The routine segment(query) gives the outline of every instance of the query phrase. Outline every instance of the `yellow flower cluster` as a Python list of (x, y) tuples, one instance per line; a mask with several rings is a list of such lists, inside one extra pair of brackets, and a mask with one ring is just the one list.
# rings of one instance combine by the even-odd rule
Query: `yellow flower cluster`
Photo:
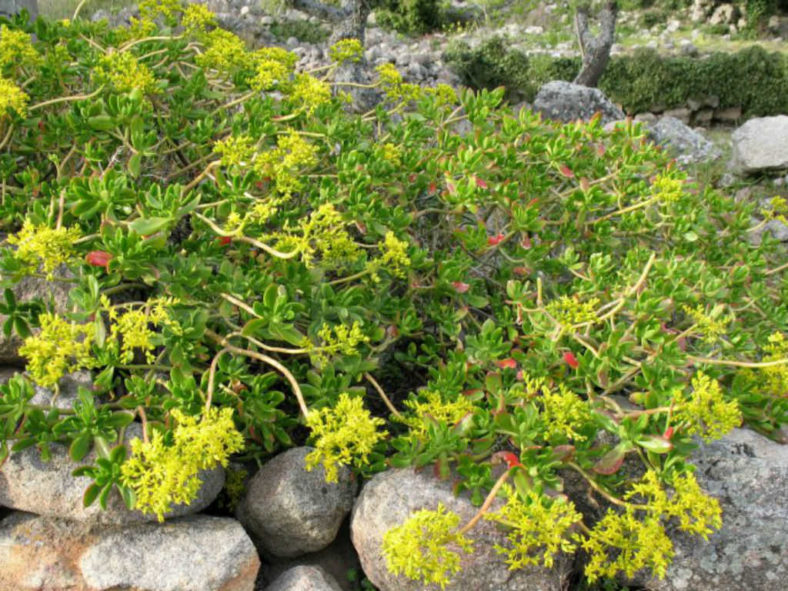
[(154, 94), (159, 90), (156, 84), (156, 78), (148, 67), (140, 63), (130, 52), (113, 52), (101, 57), (99, 64), (94, 71), (97, 80), (102, 83), (110, 84), (117, 92), (128, 92), (137, 89), (146, 94)]
[(360, 62), (363, 54), (363, 44), (357, 39), (342, 39), (329, 48), (329, 55), (331, 60), (339, 64), (341, 64), (347, 61), (354, 62)]
[(322, 205), (297, 227), (301, 235), (278, 235), (280, 249), (287, 251), (298, 251), (302, 260), (306, 265), (311, 266), (315, 264), (315, 259), (320, 257), (320, 266), (325, 269), (341, 269), (358, 259), (360, 250), (345, 228), (345, 223), (339, 211), (332, 204), (328, 203)]
[(558, 299), (550, 302), (545, 306), (546, 311), (560, 324), (565, 327), (570, 327), (574, 325), (592, 321), (596, 318), (597, 314), (596, 310), (599, 305), (599, 299), (593, 298), (586, 302), (580, 302), (577, 296), (562, 296)]
[(54, 387), (60, 378), (67, 373), (94, 366), (91, 354), (94, 327), (93, 323), (81, 325), (68, 322), (55, 314), (45, 313), (39, 316), (40, 332), (27, 338), (19, 349), (19, 354), (27, 360), (27, 370), (33, 380), (42, 387)]
[(204, 41), (206, 47), (204, 52), (195, 58), (195, 62), (201, 67), (215, 70), (222, 75), (227, 75), (238, 69), (246, 67), (250, 65), (251, 56), (246, 50), (245, 42), (234, 34), (218, 27), (206, 34)]
[(657, 200), (663, 203), (668, 204), (673, 203), (681, 199), (684, 193), (684, 185), (682, 180), (678, 178), (674, 178), (666, 175), (658, 175), (653, 181), (651, 187), (652, 193)]
[(673, 480), (672, 485), (674, 492), (670, 498), (664, 488), (660, 485), (658, 475), (652, 470), (648, 470), (640, 482), (635, 484), (626, 495), (627, 500), (639, 495), (648, 501), (649, 508), (656, 516), (675, 517), (679, 520), (679, 528), (707, 539), (709, 534), (722, 526), (721, 509), (718, 501), (703, 492), (693, 474), (689, 472), (677, 475)]
[(420, 99), (424, 94), (425, 90), (419, 85), (404, 82), (401, 75), (394, 65), (389, 63), (379, 65), (376, 69), (379, 79), (381, 85), (387, 98), (393, 102), (402, 102), (406, 103)]
[(153, 363), (155, 358), (153, 351), (156, 346), (157, 334), (150, 328), (165, 325), (169, 326), (174, 325), (166, 309), (167, 305), (173, 304), (174, 300), (156, 299), (150, 301), (143, 307), (127, 310), (120, 314), (115, 307), (107, 307), (109, 319), (112, 322), (110, 336), (120, 343), (121, 359), (123, 363), (133, 362), (135, 350), (141, 350), (145, 355), (147, 363)]
[(435, 422), (452, 426), (457, 423), (474, 410), (474, 404), (466, 397), (461, 395), (452, 401), (444, 401), (439, 391), (427, 391), (423, 395), (426, 400), (422, 401), (415, 399), (408, 400), (404, 403), (412, 412), (414, 416), (407, 416), (402, 419), (408, 426), (412, 435), (418, 438), (422, 438), (426, 436), (430, 424)]
[(193, 34), (205, 33), (208, 27), (213, 27), (217, 26), (217, 21), (216, 14), (207, 8), (205, 5), (197, 3), (189, 3), (186, 7), (182, 19), (182, 24), (188, 33)]
[(534, 491), (529, 491), (525, 499), (521, 498), (510, 486), (505, 485), (503, 489), (508, 501), (498, 512), (484, 514), (484, 518), (500, 523), (508, 529), (507, 536), (510, 547), (496, 545), (495, 548), (498, 553), (506, 556), (506, 562), (511, 570), (520, 569), (530, 565), (542, 565), (549, 569), (553, 566), (555, 556), (561, 552), (571, 553), (577, 548), (569, 533), (571, 528), (581, 520), (582, 516), (576, 509), (573, 503), (561, 497), (553, 499), (548, 498)]
[[(762, 385), (759, 389), (764, 393), (768, 394), (775, 397), (783, 397), (788, 395), (788, 364), (784, 364), (770, 366), (759, 369)], [(768, 339), (768, 343), (764, 348), (764, 354), (763, 361), (768, 362), (788, 358), (788, 341), (782, 333), (773, 333)]]
[(698, 372), (692, 379), (692, 393), (689, 397), (682, 390), (677, 390), (674, 394), (674, 403), (676, 407), (674, 414), (674, 423), (683, 423), (684, 432), (690, 435), (696, 434), (700, 436), (706, 441), (717, 439), (742, 423), (741, 411), (736, 401), (725, 402), (719, 383), (701, 372)]
[(731, 316), (721, 316), (723, 305), (717, 305), (710, 313), (706, 313), (702, 305), (699, 304), (695, 309), (685, 305), (683, 309), (696, 325), (697, 330), (703, 335), (703, 341), (708, 344), (714, 344), (727, 333), (728, 326), (733, 319)]
[(218, 465), (227, 466), (230, 454), (241, 451), (244, 446), (243, 436), (235, 427), (230, 408), (217, 409), (211, 408), (201, 418), (185, 415), (175, 408), (170, 415), (178, 422), (173, 432), (173, 445), (167, 445), (161, 431), (154, 431), (148, 443), (136, 438), (131, 443), (132, 456), (121, 465), (121, 482), (134, 491), (136, 498), (136, 508), (145, 513), (155, 513), (159, 521), (163, 521), (166, 513), (176, 504), (190, 503), (198, 494), (201, 484), (198, 472), (211, 469)]
[(26, 113), (26, 108), (29, 98), (27, 94), (22, 91), (19, 87), (10, 80), (0, 76), (0, 121), (7, 115), (8, 108), (17, 112), (17, 114), (24, 117)]
[(183, 12), (183, 8), (181, 0), (141, 0), (138, 6), (139, 11), (142, 18), (152, 20), (156, 18), (161, 17), (170, 22), (177, 17)]
[(331, 91), (330, 87), (327, 83), (308, 74), (297, 74), (289, 95), (290, 99), (304, 109), (311, 115), (320, 106), (331, 101)]
[(19, 67), (34, 66), (41, 62), (41, 57), (38, 53), (33, 45), (31, 36), (23, 31), (10, 29), (4, 25), (0, 25), (0, 72), (10, 67)]
[(576, 430), (588, 424), (592, 419), (591, 409), (588, 403), (582, 399), (563, 384), (559, 384), (557, 389), (552, 389), (545, 385), (541, 386), (541, 395), (540, 400), (543, 406), (542, 416), (546, 429), (546, 437), (551, 439), (556, 438), (565, 438), (569, 440), (583, 441), (587, 438)]
[(364, 334), (360, 324), (355, 320), (352, 325), (348, 326), (343, 324), (333, 326), (325, 324), (320, 328), (317, 334), (318, 338), (323, 342), (319, 348), (315, 349), (315, 353), (320, 360), (327, 361), (327, 355), (338, 354), (350, 356), (358, 354), (358, 346), (363, 343), (368, 343), (371, 339)]
[(612, 509), (597, 523), (585, 539), (581, 540), (581, 546), (590, 555), (585, 568), (585, 575), (591, 583), (600, 578), (612, 578), (620, 572), (631, 578), (641, 568), (650, 568), (659, 578), (664, 578), (668, 566), (674, 555), (673, 545), (657, 516), (650, 514), (641, 520), (636, 517), (633, 508), (629, 507), (624, 513), (618, 513)]
[(385, 143), (380, 148), (382, 159), (395, 165), (400, 165), (402, 156), (402, 147), (392, 143)]
[(411, 264), (411, 260), (407, 253), (408, 247), (408, 242), (401, 240), (391, 231), (386, 233), (383, 241), (378, 244), (378, 247), (381, 252), (381, 256), (374, 260), (370, 261), (368, 267), (371, 272), (373, 280), (379, 281), (378, 270), (385, 269), (394, 277), (407, 278), (407, 270)]
[(44, 224), (37, 225), (26, 219), (21, 229), (18, 233), (7, 238), (8, 243), (17, 247), (14, 253), (16, 259), (26, 264), (31, 272), (35, 272), (41, 265), (49, 280), (54, 277), (54, 271), (62, 264), (69, 262), (75, 256), (74, 242), (81, 237), (81, 230), (77, 227), (66, 228), (62, 227), (53, 229)]
[(402, 524), (387, 531), (383, 537), (382, 549), (389, 571), (396, 575), (403, 575), (416, 581), (421, 580), (425, 585), (436, 584), (443, 589), (450, 582), (450, 577), (461, 570), (460, 557), (457, 552), (449, 548), (449, 544), (467, 553), (473, 553), (473, 541), (455, 531), (461, 518), (455, 513), (447, 510), (440, 503), (435, 511), (427, 510), (416, 511)]
[(251, 137), (247, 135), (240, 135), (238, 136), (229, 136), (225, 139), (216, 141), (213, 148), (213, 152), (221, 156), (221, 164), (225, 166), (239, 166), (248, 164), (252, 161), (255, 154), (255, 149), (253, 141)]
[(311, 430), (315, 449), (308, 454), (305, 459), (307, 470), (311, 470), (322, 463), (327, 482), (336, 482), (338, 478), (338, 466), (352, 464), (358, 467), (363, 466), (375, 445), (387, 436), (387, 432), (377, 430), (386, 422), (379, 418), (375, 418), (365, 409), (361, 398), (342, 392), (334, 408), (325, 408), (310, 412), (306, 419), (306, 424)]
[(288, 197), (294, 192), (300, 190), (302, 183), (299, 177), (303, 169), (313, 166), (317, 163), (317, 148), (309, 143), (296, 130), (290, 130), (287, 134), (279, 136), (277, 140), (277, 147), (257, 155), (254, 162), (254, 168), (261, 176), (271, 178), (275, 183), (277, 190), (283, 195)]

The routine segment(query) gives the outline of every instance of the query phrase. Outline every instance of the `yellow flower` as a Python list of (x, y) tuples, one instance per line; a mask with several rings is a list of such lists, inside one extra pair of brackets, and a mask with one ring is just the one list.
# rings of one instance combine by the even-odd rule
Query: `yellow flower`
[(358, 321), (354, 321), (351, 326), (341, 324), (332, 326), (325, 323), (318, 332), (317, 335), (321, 340), (322, 344), (319, 349), (321, 354), (330, 354), (339, 353), (345, 356), (352, 356), (358, 353), (358, 345), (369, 342), (369, 337), (364, 334)]
[(138, 6), (140, 14), (142, 18), (152, 20), (156, 18), (161, 17), (170, 22), (183, 12), (183, 8), (181, 0), (141, 0)]
[(358, 39), (342, 39), (329, 48), (329, 55), (331, 60), (339, 64), (346, 62), (344, 61), (360, 62), (363, 54), (363, 45)]
[(328, 84), (308, 74), (296, 74), (293, 86), (290, 96), (292, 100), (306, 109), (307, 113), (311, 114), (320, 106), (331, 101), (331, 91)]
[(725, 402), (719, 383), (699, 371), (692, 379), (692, 394), (688, 397), (682, 390), (677, 390), (674, 395), (674, 403), (677, 408), (674, 414), (674, 422), (684, 424), (685, 432), (690, 435), (695, 434), (700, 436), (706, 441), (717, 439), (742, 423), (741, 411), (736, 401)]
[(583, 441), (587, 438), (576, 431), (591, 422), (592, 415), (589, 404), (569, 389), (563, 384), (559, 384), (557, 391), (546, 386), (541, 387), (541, 401), (544, 409), (542, 415), (543, 420), (547, 430), (546, 437), (551, 438), (565, 438), (569, 440)]
[(111, 327), (111, 338), (119, 339), (121, 350), (121, 361), (125, 363), (133, 362), (135, 349), (141, 350), (145, 355), (147, 363), (152, 363), (155, 359), (153, 351), (157, 345), (156, 341), (157, 335), (150, 327), (169, 326), (173, 324), (164, 306), (171, 305), (174, 301), (152, 300), (144, 308), (130, 309), (119, 315), (115, 314), (116, 318)]
[(558, 299), (550, 302), (545, 306), (546, 311), (560, 324), (565, 327), (592, 321), (596, 318), (596, 310), (599, 304), (598, 298), (593, 298), (586, 302), (580, 302), (576, 296), (570, 297), (566, 296), (562, 296)]
[(342, 392), (335, 407), (311, 411), (306, 418), (307, 425), (311, 430), (315, 449), (306, 456), (306, 469), (311, 470), (320, 464), (324, 466), (326, 482), (336, 482), (338, 478), (338, 466), (352, 464), (358, 467), (363, 466), (375, 445), (388, 434), (384, 431), (378, 431), (378, 428), (386, 423), (381, 418), (373, 418), (364, 407), (362, 399)]
[(670, 204), (679, 200), (683, 195), (683, 180), (665, 175), (658, 175), (654, 180), (651, 187), (652, 193), (658, 201), (666, 204)]
[(137, 88), (145, 94), (152, 94), (159, 91), (154, 75), (146, 65), (142, 64), (129, 52), (113, 52), (102, 57), (94, 72), (96, 79), (102, 83), (109, 83), (117, 92), (128, 92)]
[(600, 578), (612, 578), (621, 571), (630, 578), (642, 568), (649, 568), (660, 578), (664, 578), (668, 566), (674, 555), (673, 545), (660, 522), (659, 517), (651, 514), (640, 520), (636, 517), (632, 508), (628, 508), (624, 513), (618, 513), (610, 508), (607, 513), (594, 527), (585, 539), (581, 540), (581, 545), (590, 556), (584, 573), (591, 583)]
[(460, 518), (456, 513), (448, 511), (440, 503), (435, 511), (427, 510), (416, 511), (402, 524), (387, 531), (383, 538), (382, 549), (389, 571), (396, 575), (403, 575), (413, 580), (422, 581), (424, 585), (437, 584), (443, 589), (450, 581), (450, 576), (461, 570), (459, 553), (448, 546), (456, 547), (466, 553), (473, 553), (473, 541), (456, 531)]
[(23, 31), (13, 30), (4, 25), (0, 25), (0, 72), (10, 66), (18, 67), (35, 66), (41, 62), (41, 57), (38, 53), (33, 45), (31, 36)]
[(67, 373), (94, 366), (91, 354), (94, 327), (93, 323), (81, 325), (68, 322), (55, 314), (45, 313), (39, 316), (40, 332), (27, 338), (19, 349), (19, 354), (27, 360), (27, 370), (36, 383), (44, 387), (54, 387), (61, 377)]
[(505, 485), (503, 489), (507, 497), (507, 503), (497, 512), (485, 514), (483, 518), (501, 523), (507, 528), (508, 547), (495, 545), (497, 553), (507, 556), (506, 561), (511, 570), (523, 568), (529, 565), (542, 565), (548, 568), (553, 567), (555, 555), (561, 552), (573, 553), (577, 545), (567, 536), (571, 527), (582, 520), (582, 516), (576, 509), (573, 503), (561, 497), (550, 499), (534, 491), (529, 491), (524, 499), (509, 486)]
[(303, 186), (299, 177), (302, 169), (312, 166), (317, 163), (317, 148), (310, 144), (296, 130), (290, 130), (287, 134), (278, 137), (276, 148), (258, 154), (254, 161), (254, 167), (260, 176), (272, 178), (280, 194), (288, 197)]
[(457, 423), (474, 410), (474, 404), (466, 397), (460, 394), (453, 401), (444, 401), (440, 393), (436, 391), (428, 391), (422, 395), (427, 399), (423, 402), (415, 399), (407, 400), (404, 404), (412, 411), (414, 416), (406, 416), (403, 420), (409, 427), (412, 435), (421, 438), (427, 435), (429, 424), (435, 422), (451, 426)]
[(703, 341), (709, 344), (713, 344), (726, 334), (728, 326), (733, 319), (731, 316), (720, 316), (723, 309), (723, 305), (717, 305), (710, 313), (706, 313), (702, 305), (699, 304), (695, 309), (685, 305), (683, 309), (692, 319), (703, 336)]
[(24, 117), (26, 113), (26, 108), (29, 98), (27, 94), (23, 92), (20, 88), (11, 81), (0, 76), (0, 121), (7, 115), (7, 110), (10, 109), (17, 112), (18, 115)]
[(37, 225), (26, 219), (21, 230), (15, 235), (10, 235), (7, 239), (8, 243), (17, 246), (13, 257), (29, 266), (30, 271), (35, 272), (41, 265), (49, 280), (54, 277), (54, 272), (57, 267), (72, 260), (75, 253), (73, 243), (81, 237), (81, 230), (77, 227), (68, 228), (62, 227), (53, 229), (43, 224)]
[(270, 47), (257, 50), (253, 55), (255, 63), (255, 74), (249, 81), (251, 88), (260, 91), (270, 91), (281, 85), (289, 82), (298, 58), (294, 53), (277, 47)]
[(217, 21), (216, 14), (207, 8), (205, 5), (197, 3), (189, 3), (185, 9), (182, 20), (182, 24), (187, 31), (192, 34), (200, 33), (204, 33), (208, 27), (213, 27), (217, 25)]
[(225, 166), (241, 165), (245, 165), (251, 162), (255, 153), (255, 149), (253, 141), (251, 137), (247, 135), (240, 135), (238, 136), (229, 136), (225, 139), (216, 141), (213, 148), (213, 152), (221, 156), (221, 164)]
[(236, 35), (218, 27), (205, 35), (206, 50), (195, 58), (195, 62), (201, 67), (215, 70), (225, 76), (236, 70), (250, 65), (252, 55), (246, 51), (245, 43)]
[(391, 231), (386, 233), (383, 241), (377, 244), (382, 254), (379, 258), (369, 263), (369, 267), (372, 272), (372, 276), (374, 280), (379, 281), (378, 270), (384, 267), (392, 276), (405, 279), (408, 276), (406, 270), (411, 266), (411, 260), (407, 253), (408, 247), (408, 242), (401, 240)]
[(159, 521), (163, 521), (166, 513), (176, 504), (187, 504), (196, 498), (201, 486), (199, 471), (212, 469), (218, 465), (227, 466), (230, 454), (242, 451), (244, 444), (243, 437), (234, 425), (231, 408), (216, 409), (211, 407), (198, 422), (197, 417), (185, 415), (176, 409), (170, 413), (177, 423), (173, 433), (173, 445), (167, 445), (161, 432), (154, 431), (148, 443), (136, 438), (131, 443), (132, 456), (121, 465), (121, 482), (135, 492), (136, 508), (145, 513), (155, 513)]

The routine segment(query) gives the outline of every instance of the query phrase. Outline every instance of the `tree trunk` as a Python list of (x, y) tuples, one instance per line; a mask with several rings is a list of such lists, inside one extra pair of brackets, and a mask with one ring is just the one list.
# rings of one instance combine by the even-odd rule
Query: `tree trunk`
[(614, 40), (615, 27), (618, 11), (618, 4), (616, 0), (606, 0), (599, 16), (601, 30), (597, 36), (593, 36), (590, 31), (589, 22), (588, 5), (584, 4), (577, 7), (575, 15), (575, 21), (576, 33), (582, 57), (582, 69), (574, 81), (574, 83), (590, 87), (596, 87), (607, 65)]
[(19, 13), (26, 8), (32, 20), (36, 19), (38, 15), (38, 4), (37, 0), (0, 0), (0, 16), (13, 16)]

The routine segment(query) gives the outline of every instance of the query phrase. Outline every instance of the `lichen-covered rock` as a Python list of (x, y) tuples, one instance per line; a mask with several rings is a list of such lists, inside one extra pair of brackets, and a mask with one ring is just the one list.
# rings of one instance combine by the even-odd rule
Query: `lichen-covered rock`
[(788, 169), (788, 116), (784, 115), (751, 119), (733, 132), (732, 136), (733, 148), (732, 161), (733, 167), (743, 174), (747, 174), (773, 170)]
[(92, 528), (83, 523), (35, 516), (24, 513), (14, 513), (0, 522), (0, 588), (17, 591), (34, 590), (105, 591), (120, 589), (135, 591), (252, 591), (260, 562), (252, 543), (239, 523), (231, 519), (205, 516), (194, 516), (160, 524), (140, 524), (122, 527)]
[[(136, 510), (128, 510), (117, 491), (113, 490), (109, 498), (107, 510), (102, 510), (97, 501), (89, 507), (83, 507), (83, 493), (93, 480), (85, 476), (73, 477), (71, 472), (80, 465), (91, 463), (95, 457), (94, 451), (78, 464), (72, 461), (65, 446), (60, 444), (51, 444), (52, 457), (49, 462), (42, 462), (38, 449), (33, 447), (11, 454), (0, 468), (0, 505), (40, 515), (105, 524), (124, 524), (156, 520), (156, 514), (144, 514)], [(225, 475), (223, 467), (217, 466), (214, 470), (200, 472), (202, 484), (196, 499), (188, 505), (176, 505), (166, 517), (177, 517), (198, 512), (208, 506), (223, 488)], [(126, 442), (141, 435), (141, 427), (134, 422), (126, 429)]]
[[(416, 591), (439, 588), (433, 585), (426, 586), (421, 582), (394, 575), (388, 571), (381, 547), (384, 534), (390, 529), (403, 523), (411, 513), (423, 509), (435, 510), (440, 502), (449, 510), (458, 513), (461, 523), (467, 522), (478, 510), (465, 495), (454, 497), (451, 481), (438, 480), (430, 471), (417, 472), (411, 469), (389, 471), (376, 475), (364, 487), (353, 510), (351, 525), (351, 535), (365, 573), (371, 582), (381, 591)], [(460, 553), (462, 569), (445, 588), (452, 591), (557, 591), (565, 589), (572, 561), (571, 557), (561, 556), (556, 558), (555, 567), (551, 569), (536, 567), (513, 571), (509, 570), (502, 557), (496, 552), (494, 545), (506, 545), (505, 534), (493, 522), (481, 520), (468, 535), (475, 541), (473, 554)]]
[(678, 119), (668, 116), (663, 116), (655, 123), (649, 126), (650, 135), (656, 143), (668, 149), (675, 155), (678, 162), (682, 164), (698, 163), (713, 160), (720, 156), (719, 150), (701, 134), (688, 126)]
[(598, 111), (601, 115), (601, 121), (603, 125), (609, 122), (624, 119), (624, 112), (607, 98), (601, 90), (563, 81), (552, 81), (542, 86), (536, 95), (533, 105), (533, 109), (548, 118), (564, 122), (571, 122), (579, 119), (587, 121), (591, 119)]
[(302, 565), (291, 568), (280, 575), (275, 581), (265, 588), (265, 591), (343, 591), (337, 583), (329, 574), (319, 567)]
[(788, 537), (785, 532), (788, 521), (788, 447), (774, 442), (750, 430), (737, 429), (721, 439), (703, 446), (693, 455), (692, 461), (697, 467), (696, 476), (702, 488), (720, 501), (723, 512), (723, 528), (709, 537), (708, 542), (680, 533), (672, 533), (676, 554), (664, 580), (649, 580), (639, 579), (634, 582), (654, 591), (694, 591), (702, 589), (733, 591), (780, 591), (786, 588), (788, 577)]
[(294, 557), (325, 548), (334, 540), (343, 520), (353, 506), (355, 487), (349, 469), (341, 469), (336, 483), (327, 483), (322, 465), (308, 472), (305, 467), (305, 457), (312, 450), (308, 446), (291, 449), (277, 456), (265, 464), (250, 481), (245, 495), (237, 508), (237, 516), (260, 546), (267, 552), (277, 557)]

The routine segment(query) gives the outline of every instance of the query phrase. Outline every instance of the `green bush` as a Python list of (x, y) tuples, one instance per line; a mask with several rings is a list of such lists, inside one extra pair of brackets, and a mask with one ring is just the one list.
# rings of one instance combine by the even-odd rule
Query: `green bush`
[[(47, 461), (55, 444), (65, 445), (89, 483), (83, 502), (104, 504), (118, 491), (129, 506), (163, 517), (172, 503), (190, 501), (198, 491), (198, 472), (233, 459), (262, 461), (284, 448), (311, 442), (306, 468), (322, 465), (329, 480), (346, 464), (362, 479), (388, 467), (427, 467), (456, 485), (507, 531), (506, 559), (511, 566), (551, 565), (556, 551), (584, 550), (589, 581), (647, 568), (662, 576), (673, 554), (668, 526), (705, 536), (721, 526), (720, 504), (700, 490), (687, 460), (699, 437), (711, 441), (743, 422), (776, 438), (788, 412), (788, 284), (784, 250), (769, 236), (756, 246), (749, 241), (756, 206), (700, 186), (630, 123), (605, 132), (599, 120), (561, 125), (501, 107), (503, 91), (458, 93), (446, 86), (428, 89), (405, 83), (392, 64), (379, 66), (374, 84), (385, 100), (366, 114), (349, 114), (346, 87), (334, 77), (341, 61), (359, 59), (361, 44), (346, 39), (330, 50), (336, 63), (312, 72), (295, 72), (296, 55), (277, 47), (248, 51), (237, 36), (217, 28), (203, 5), (147, 0), (130, 28), (108, 29), (106, 23), (16, 21), (0, 28), (0, 217), (8, 234), (0, 250), (3, 332), (21, 337), (25, 369), (0, 387), (0, 449), (3, 457), (34, 446)], [(390, 570), (427, 582), (445, 582), (461, 561), (455, 551), (473, 546), (473, 525), (438, 506), (426, 508), (386, 534), (384, 549)], [(35, 384), (56, 389), (63, 373), (91, 370), (95, 387), (81, 390), (71, 409), (33, 401)], [(28, 277), (69, 286), (68, 306), (58, 314), (45, 298), (19, 302), (10, 288)], [(569, 476), (586, 484), (588, 498), (611, 507), (601, 519), (582, 514), (563, 490)], [(776, 200), (760, 214), (767, 220), (784, 214), (785, 202)], [(144, 435), (123, 445), (124, 430), (134, 420)], [(489, 509), (496, 494), (506, 501), (500, 510)]]
[(412, 34), (422, 34), (438, 29), (444, 24), (441, 0), (381, 0), (379, 7), (376, 11), (378, 22), (383, 26), (392, 28), (403, 33)]
[[(788, 56), (776, 52), (770, 53), (756, 45), (735, 53), (715, 53), (703, 58), (665, 57), (650, 49), (640, 49), (630, 56), (618, 56), (611, 59), (599, 85), (608, 96), (630, 113), (684, 106), (689, 99), (713, 95), (719, 98), (721, 107), (741, 106), (745, 116), (761, 116), (788, 113)], [(552, 79), (573, 80), (580, 67), (580, 58), (553, 58), (549, 56), (526, 56), (522, 52), (507, 49), (503, 40), (495, 39), (471, 50), (467, 45), (453, 48), (446, 53), (446, 60), (460, 76), (464, 83), (473, 88), (491, 88), (504, 85), (508, 96), (532, 100), (541, 85)]]

